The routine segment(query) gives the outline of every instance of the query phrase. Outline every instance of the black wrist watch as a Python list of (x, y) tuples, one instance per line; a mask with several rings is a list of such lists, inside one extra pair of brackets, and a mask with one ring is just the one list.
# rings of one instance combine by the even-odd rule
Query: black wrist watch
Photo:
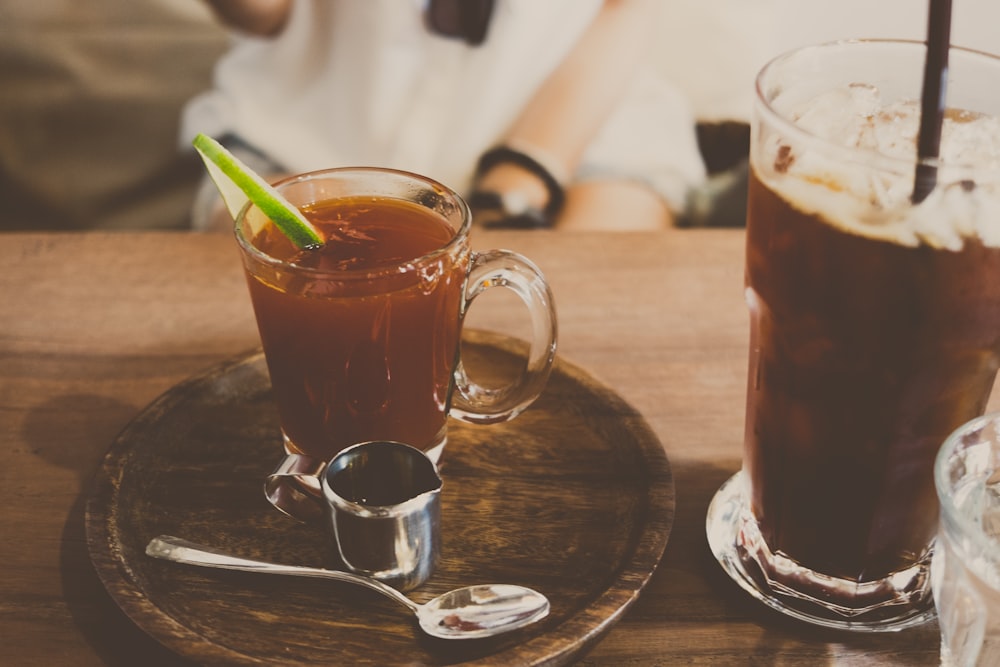
[(544, 209), (533, 208), (518, 191), (504, 193), (476, 190), (469, 195), (468, 202), (478, 218), (485, 227), (538, 228), (551, 227), (565, 200), (563, 185), (540, 160), (524, 151), (506, 146), (498, 146), (488, 151), (481, 156), (476, 169), (476, 180), (498, 164), (505, 163), (517, 165), (538, 177), (546, 187), (548, 199)]
[(500, 193), (478, 190), (471, 193), (467, 200), (476, 223), (486, 228), (538, 229), (551, 227), (553, 220), (542, 210), (530, 205), (520, 192)]

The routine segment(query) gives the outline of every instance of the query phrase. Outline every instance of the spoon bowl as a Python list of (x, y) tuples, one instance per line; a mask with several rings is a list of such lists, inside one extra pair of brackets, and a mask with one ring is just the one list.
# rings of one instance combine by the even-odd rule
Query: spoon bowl
[(186, 564), (213, 568), (329, 579), (360, 585), (376, 591), (408, 607), (416, 616), (421, 629), (428, 635), (444, 639), (472, 639), (489, 637), (518, 629), (533, 623), (548, 615), (551, 606), (545, 596), (529, 588), (508, 584), (483, 584), (464, 587), (447, 592), (423, 604), (416, 603), (397, 590), (377, 580), (351, 573), (335, 570), (278, 564), (238, 557), (173, 536), (162, 535), (148, 542), (145, 553), (149, 556)]

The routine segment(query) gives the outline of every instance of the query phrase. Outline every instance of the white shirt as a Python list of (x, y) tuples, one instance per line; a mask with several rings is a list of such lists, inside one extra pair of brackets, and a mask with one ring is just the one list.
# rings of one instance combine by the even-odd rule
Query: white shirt
[[(234, 35), (231, 50), (216, 64), (214, 89), (192, 100), (182, 118), (181, 142), (187, 146), (198, 131), (217, 136), (231, 132), (293, 172), (340, 166), (384, 166), (419, 172), (462, 192), (470, 186), (478, 155), (498, 142), (533, 94), (565, 56), (602, 7), (602, 0), (497, 0), (485, 42), (478, 46), (433, 34), (424, 26), (422, 2), (411, 0), (296, 0), (286, 28), (273, 40)], [(576, 177), (585, 178), (609, 174), (643, 181), (655, 189), (675, 208), (682, 208), (686, 189), (704, 176), (693, 130), (694, 119), (683, 96), (651, 68), (641, 74), (587, 150)]]

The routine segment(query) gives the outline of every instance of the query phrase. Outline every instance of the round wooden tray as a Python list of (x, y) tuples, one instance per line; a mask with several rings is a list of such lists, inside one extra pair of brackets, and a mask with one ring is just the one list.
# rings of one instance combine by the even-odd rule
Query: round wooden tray
[[(501, 425), (473, 426), (452, 420), (442, 462), (442, 559), (432, 578), (409, 596), (421, 603), (451, 588), (474, 583), (519, 583), (547, 594), (553, 607), (545, 620), (505, 636), (484, 640), (444, 641), (423, 636), (408, 609), (364, 589), (341, 583), (202, 569), (153, 559), (143, 553), (150, 538), (165, 533), (208, 544), (245, 557), (306, 566), (337, 567), (330, 541), (320, 527), (297, 523), (269, 507), (261, 485), (280, 455), (280, 434), (262, 354), (253, 352), (173, 388), (142, 412), (113, 442), (87, 504), (86, 525), (91, 559), (110, 594), (137, 625), (174, 652), (204, 664), (558, 665), (578, 657), (610, 629), (639, 595), (662, 556), (672, 525), (675, 502), (671, 468), (658, 439), (638, 412), (581, 370), (559, 359), (542, 398), (515, 420)], [(465, 332), (462, 359), (477, 380), (484, 372), (509, 373), (523, 365), (516, 342), (492, 334)]]

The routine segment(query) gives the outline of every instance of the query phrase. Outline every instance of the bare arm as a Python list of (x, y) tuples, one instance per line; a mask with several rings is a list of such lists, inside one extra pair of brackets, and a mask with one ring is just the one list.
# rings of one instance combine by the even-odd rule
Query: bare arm
[[(659, 10), (656, 0), (605, 0), (603, 7), (575, 46), (525, 107), (508, 132), (506, 141), (533, 149), (566, 174), (573, 172), (591, 140), (598, 132), (631, 82), (632, 76), (644, 56)], [(605, 187), (574, 187), (567, 192), (568, 200), (557, 224), (562, 227), (598, 227), (614, 214), (614, 219), (634, 220), (639, 228), (659, 228), (669, 221), (670, 213), (655, 194), (632, 184), (613, 184)], [(513, 164), (501, 163), (484, 175), (478, 184), (481, 189), (501, 192), (518, 190), (538, 209), (547, 201), (547, 192), (542, 182), (527, 170)]]
[(508, 133), (511, 140), (522, 141), (543, 151), (570, 171), (575, 167), (590, 140), (597, 132), (631, 81), (632, 75), (642, 58), (655, 21), (656, 0), (606, 0), (600, 12), (567, 57), (553, 73), (521, 113)]
[(265, 37), (276, 35), (282, 30), (290, 13), (293, 0), (204, 0), (211, 6), (219, 20), (226, 25), (250, 34)]

